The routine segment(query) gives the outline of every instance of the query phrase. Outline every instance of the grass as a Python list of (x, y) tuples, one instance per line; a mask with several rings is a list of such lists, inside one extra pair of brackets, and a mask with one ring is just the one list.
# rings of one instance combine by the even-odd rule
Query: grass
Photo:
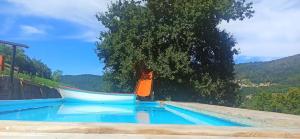
[[(48, 79), (47, 79), (33, 75), (29, 75), (24, 73), (15, 73), (14, 76), (16, 78), (22, 80), (28, 81), (34, 84), (50, 87), (54, 88), (58, 88), (59, 87), (59, 83), (55, 81)], [(3, 76), (9, 76), (9, 71), (7, 70), (0, 72), (0, 75)]]

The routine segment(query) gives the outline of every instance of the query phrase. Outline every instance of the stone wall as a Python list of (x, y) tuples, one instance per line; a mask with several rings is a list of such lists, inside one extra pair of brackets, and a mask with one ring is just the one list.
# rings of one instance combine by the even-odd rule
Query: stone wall
[(45, 86), (35, 85), (27, 81), (23, 81), (18, 79), (14, 79), (13, 84), (14, 85), (11, 84), (10, 79), (9, 77), (5, 76), (1, 77), (0, 78), (0, 100), (14, 100), (33, 99), (37, 99), (56, 98), (61, 98), (61, 96), (57, 89), (55, 88), (50, 88)]

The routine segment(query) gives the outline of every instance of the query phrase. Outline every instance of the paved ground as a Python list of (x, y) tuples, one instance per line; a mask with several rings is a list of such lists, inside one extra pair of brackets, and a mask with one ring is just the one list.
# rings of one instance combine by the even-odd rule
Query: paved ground
[[(68, 133), (10, 133), (0, 132), (0, 138), (7, 139), (200, 139), (198, 138), (205, 139), (250, 139), (247, 137), (235, 137), (215, 136), (201, 136), (179, 135), (144, 135), (124, 134), (88, 134)], [(270, 138), (255, 138), (258, 139), (272, 139)], [(276, 138), (279, 139), (281, 138)]]
[(295, 115), (279, 113), (272, 112), (260, 111), (244, 109), (228, 107), (212, 105), (197, 103), (192, 103), (170, 102), (166, 102), (164, 103), (182, 107), (183, 107), (190, 110), (207, 114), (215, 116), (237, 122), (242, 123), (256, 127), (278, 128), (289, 129), (300, 129), (300, 117), (299, 115)]
[(99, 134), (96, 136), (105, 135), (119, 136), (122, 135), (130, 135), (142, 138), (151, 136), (155, 137), (175, 135), (179, 137), (190, 137), (192, 138), (197, 136), (200, 137), (225, 137), (230, 138), (237, 137), (244, 138), (242, 137), (261, 138), (300, 138), (300, 129), (267, 128), (247, 127), (224, 127), (202, 126), (178, 125), (157, 125), (117, 124), (91, 123), (61, 123), (29, 122), (3, 121), (1, 121), (0, 126), (0, 132), (7, 133), (20, 133), (20, 135), (24, 134), (24, 136), (27, 134), (34, 135), (43, 133), (52, 135), (48, 137), (54, 136), (56, 135), (52, 133), (60, 133), (63, 135), (75, 134), (79, 134), (85, 138), (84, 135)]

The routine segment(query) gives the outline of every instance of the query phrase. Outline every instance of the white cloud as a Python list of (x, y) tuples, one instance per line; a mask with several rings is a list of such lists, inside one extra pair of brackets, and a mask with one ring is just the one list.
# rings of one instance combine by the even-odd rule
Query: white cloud
[[(242, 21), (236, 21), (228, 23), (222, 23), (221, 27), (232, 33), (236, 37), (238, 42), (237, 46), (241, 51), (241, 55), (271, 57), (281, 57), (300, 53), (300, 26), (298, 25), (300, 22), (300, 0), (253, 0), (256, 13), (255, 13), (253, 18)], [(107, 7), (111, 0), (32, 0), (6, 0), (15, 6), (10, 12), (15, 14), (22, 15), (33, 16), (48, 17), (56, 19), (64, 20), (79, 24), (86, 28), (86, 31), (82, 33), (64, 37), (74, 39), (81, 39), (89, 41), (94, 41), (96, 37), (98, 37), (99, 32), (105, 28), (96, 20), (95, 15), (98, 12), (103, 12), (107, 10)]]
[(247, 19), (243, 21), (236, 21), (228, 23), (222, 23), (221, 27), (232, 33), (236, 37), (238, 42), (237, 47), (240, 48), (242, 55), (254, 56), (273, 57), (282, 57), (296, 54), (300, 54), (300, 26), (298, 25), (300, 22), (300, 0), (255, 0), (254, 3), (255, 13), (253, 19)]
[[(104, 28), (99, 23), (96, 19), (95, 15), (99, 12), (104, 12), (107, 8), (108, 4), (110, 4), (111, 0), (71, 0), (34, 0), (6, 0), (15, 6), (14, 10), (18, 11), (10, 11), (11, 13), (23, 15), (28, 16), (33, 16), (48, 17), (68, 21), (79, 24), (87, 28), (87, 31), (84, 33), (82, 33), (82, 39), (93, 40), (97, 37), (100, 30)], [(88, 35), (91, 38), (87, 38)], [(79, 34), (78, 37), (79, 39)]]
[(63, 38), (68, 39), (82, 39), (89, 42), (95, 42), (99, 39), (97, 39), (98, 35), (94, 33), (97, 33), (93, 31), (87, 31), (81, 34), (77, 34), (73, 35), (63, 36)]
[(83, 25), (90, 26), (94, 26), (95, 22), (95, 14), (98, 12), (102, 12), (107, 8), (107, 4), (109, 4), (110, 0), (77, 0), (73, 1), (67, 0), (46, 0), (48, 1), (42, 0), (7, 0), (11, 3), (20, 8), (19, 11), (23, 11), (19, 14), (47, 17), (66, 20), (78, 23)]
[(40, 29), (37, 28), (32, 26), (26, 25), (22, 25), (20, 26), (21, 30), (21, 33), (26, 36), (35, 35), (39, 35), (46, 34), (44, 30)]

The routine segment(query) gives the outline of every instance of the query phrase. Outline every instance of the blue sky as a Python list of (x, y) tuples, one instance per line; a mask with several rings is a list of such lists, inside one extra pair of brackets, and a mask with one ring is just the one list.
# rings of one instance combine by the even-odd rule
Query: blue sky
[[(18, 0), (0, 0), (0, 39), (22, 43), (29, 45), (31, 47), (25, 51), (31, 57), (40, 59), (49, 66), (52, 70), (60, 69), (66, 74), (83, 74), (83, 73), (100, 75), (102, 72), (103, 65), (98, 59), (95, 53), (95, 45), (99, 32), (106, 29), (94, 18), (96, 13), (105, 11), (111, 0)], [(237, 58), (241, 62), (245, 61), (266, 60), (288, 56), (300, 53), (300, 26), (298, 25), (300, 21), (300, 0), (253, 0), (256, 12), (253, 18), (249, 20), (232, 22), (228, 23), (225, 22), (220, 25), (220, 28), (225, 29), (233, 34), (236, 38), (238, 43), (236, 47), (240, 50), (240, 54)]]

